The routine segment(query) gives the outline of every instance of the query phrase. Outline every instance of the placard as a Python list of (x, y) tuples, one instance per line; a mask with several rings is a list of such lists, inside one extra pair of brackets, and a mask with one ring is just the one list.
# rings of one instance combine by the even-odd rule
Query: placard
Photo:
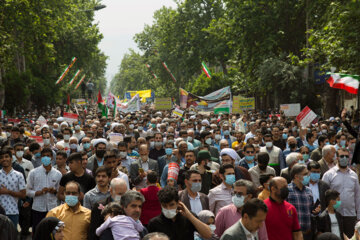
[(233, 114), (242, 113), (240, 106), (240, 102), (241, 96), (233, 96), (232, 111)]
[(65, 121), (70, 123), (72, 124), (73, 122), (77, 122), (78, 120), (78, 114), (70, 113), (66, 112), (65, 111), (63, 116)]
[(155, 98), (155, 110), (171, 110), (172, 108), (172, 103), (171, 98)]
[(283, 111), (285, 116), (298, 116), (300, 114), (301, 108), (300, 103), (297, 103), (293, 104), (281, 104), (280, 106), (280, 110)]
[(255, 98), (253, 97), (248, 98), (240, 97), (240, 109), (243, 111), (247, 110), (251, 110), (255, 109)]
[(305, 128), (306, 127), (312, 123), (313, 121), (317, 116), (307, 105), (300, 113), (296, 118), (299, 123), (301, 124), (301, 126)]
[(181, 117), (183, 116), (184, 111), (183, 111), (178, 108), (177, 107), (174, 111), (173, 109), (173, 115)]
[(114, 143), (118, 144), (119, 142), (123, 141), (123, 135), (120, 133), (110, 133), (109, 135), (109, 139), (110, 143)]

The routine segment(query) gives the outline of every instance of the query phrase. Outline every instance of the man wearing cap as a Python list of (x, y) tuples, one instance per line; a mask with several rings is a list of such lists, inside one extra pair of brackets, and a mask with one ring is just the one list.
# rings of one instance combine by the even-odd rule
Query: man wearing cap
[(94, 173), (99, 166), (103, 166), (104, 162), (104, 158), (103, 158), (106, 151), (107, 143), (106, 139), (102, 138), (100, 138), (94, 140), (93, 145), (95, 149), (95, 154), (88, 159), (88, 161), (87, 168), (93, 172)]
[[(219, 170), (220, 166), (217, 162), (214, 162), (218, 160), (212, 157), (211, 156), (208, 150), (209, 149), (203, 148), (205, 149), (201, 148), (203, 149), (199, 152), (198, 153), (198, 161), (204, 160), (206, 161), (206, 165), (208, 169), (210, 172), (214, 172), (218, 170)], [(196, 163), (192, 165), (190, 169), (193, 170), (198, 170), (198, 163)]]

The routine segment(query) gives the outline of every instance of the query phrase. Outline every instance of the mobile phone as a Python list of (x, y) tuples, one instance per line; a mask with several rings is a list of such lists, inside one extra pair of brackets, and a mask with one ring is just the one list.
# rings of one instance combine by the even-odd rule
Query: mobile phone
[(139, 171), (142, 175), (144, 172), (143, 168), (139, 168)]
[(314, 204), (312, 208), (312, 211), (314, 211), (320, 204), (319, 198)]

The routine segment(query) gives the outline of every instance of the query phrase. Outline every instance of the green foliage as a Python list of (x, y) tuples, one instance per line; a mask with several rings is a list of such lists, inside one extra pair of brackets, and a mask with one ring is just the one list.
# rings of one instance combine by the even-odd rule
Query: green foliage
[[(67, 92), (78, 95), (74, 90), (75, 82), (71, 90), (65, 87), (77, 69), (83, 69), (83, 73), (95, 83), (97, 87), (105, 88), (106, 82), (104, 76), (106, 64), (106, 56), (98, 49), (98, 44), (102, 38), (97, 25), (92, 24), (93, 18), (93, 9), (96, 4), (93, 0), (65, 0), (61, 1), (49, 0), (32, 1), (28, 0), (8, 0), (0, 2), (0, 79), (5, 85), (5, 106), (25, 106), (29, 109), (32, 105), (42, 108), (49, 104), (60, 103)], [(78, 60), (61, 84), (55, 87), (55, 82), (65, 67), (75, 55)], [(18, 94), (18, 89), (10, 86), (19, 86), (27, 94)], [(13, 101), (13, 96), (17, 96), (16, 101)]]

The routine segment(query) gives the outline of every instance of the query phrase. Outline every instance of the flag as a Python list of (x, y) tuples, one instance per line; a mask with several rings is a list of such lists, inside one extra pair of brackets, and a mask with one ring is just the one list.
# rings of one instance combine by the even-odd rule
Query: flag
[(205, 73), (207, 77), (211, 79), (211, 72), (210, 71), (207, 67), (205, 63), (206, 62), (202, 62), (202, 69)]
[(169, 73), (174, 82), (176, 82), (176, 79), (170, 70), (165, 62), (162, 62), (162, 64), (164, 67)]
[(146, 66), (149, 70), (155, 79), (157, 79), (158, 78), (156, 74), (151, 70), (151, 66), (149, 64), (145, 64)]
[(214, 108), (214, 112), (215, 114), (222, 113), (230, 113), (230, 109), (231, 101), (229, 100), (224, 100), (217, 104)]
[(108, 115), (108, 109), (105, 104), (102, 98), (100, 90), (99, 89), (98, 96), (98, 102), (97, 100), (98, 107), (98, 111), (99, 111), (103, 114), (101, 115), (107, 117)]
[(6, 111), (4, 110), (0, 110), (0, 118), (4, 118), (6, 114)]
[(359, 75), (353, 75), (337, 73), (326, 73), (331, 75), (329, 79), (326, 81), (329, 83), (330, 87), (334, 88), (343, 89), (348, 92), (352, 94), (358, 94), (359, 81), (360, 79)]
[(66, 112), (69, 112), (70, 108), (70, 96), (71, 95), (67, 94), (67, 105)]
[(70, 79), (69, 86), (71, 86), (78, 76), (82, 70), (77, 70), (77, 71), (71, 80)]
[(84, 80), (86, 76), (85, 73), (82, 78), (80, 80), (78, 84), (76, 85), (75, 90), (77, 89)]
[(70, 69), (76, 61), (78, 59), (75, 57), (73, 57), (70, 64), (65, 68), (61, 75), (58, 79), (55, 84), (56, 84), (60, 83), (69, 71)]
[(187, 107), (188, 92), (187, 91), (181, 88), (179, 88), (180, 98), (180, 107), (183, 108), (187, 108)]

